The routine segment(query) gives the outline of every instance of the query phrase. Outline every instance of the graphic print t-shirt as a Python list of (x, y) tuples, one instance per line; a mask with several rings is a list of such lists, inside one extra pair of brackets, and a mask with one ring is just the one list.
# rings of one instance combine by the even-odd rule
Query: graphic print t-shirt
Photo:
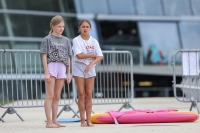
[(89, 63), (93, 61), (93, 58), (82, 59), (78, 59), (76, 56), (77, 54), (84, 53), (82, 54), (95, 53), (97, 57), (98, 56), (103, 56), (101, 49), (97, 40), (90, 36), (90, 39), (88, 40), (81, 39), (83, 38), (79, 35), (78, 37), (77, 35), (77, 37), (73, 39), (73, 44), (72, 49), (74, 53), (74, 61), (81, 62), (87, 65), (89, 65)]
[(68, 38), (63, 36), (59, 37), (55, 36), (51, 34), (49, 35), (48, 35), (43, 39), (40, 50), (41, 53), (46, 53), (47, 55), (47, 63), (54, 62), (60, 62), (64, 63), (67, 67), (68, 63), (68, 56), (72, 55), (71, 43), (70, 42)]

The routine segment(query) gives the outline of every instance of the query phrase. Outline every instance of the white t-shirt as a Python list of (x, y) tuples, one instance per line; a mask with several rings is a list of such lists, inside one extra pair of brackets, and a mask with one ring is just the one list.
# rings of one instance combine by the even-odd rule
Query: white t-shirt
[(93, 58), (79, 59), (75, 56), (78, 54), (83, 53), (83, 54), (94, 53), (97, 55), (95, 56), (103, 56), (102, 51), (97, 40), (90, 36), (89, 40), (86, 40), (82, 39), (82, 37), (80, 35), (76, 37), (73, 40), (73, 44), (72, 49), (74, 53), (74, 61), (81, 62), (87, 65), (91, 64), (89, 63), (93, 61)]

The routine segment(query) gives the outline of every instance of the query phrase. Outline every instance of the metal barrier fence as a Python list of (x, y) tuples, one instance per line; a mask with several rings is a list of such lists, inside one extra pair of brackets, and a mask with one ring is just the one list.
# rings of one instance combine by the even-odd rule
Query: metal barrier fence
[[(1, 108), (5, 108), (7, 109), (1, 117), (0, 120), (4, 121), (3, 120), (3, 117), (7, 114), (11, 114), (15, 113), (23, 122), (23, 119), (17, 112), (14, 108), (24, 108), (39, 107), (43, 107), (44, 105), (45, 90), (45, 86), (42, 63), (41, 59), (41, 55), (39, 50), (17, 50), (3, 49), (5, 50), (0, 49), (0, 106)], [(59, 106), (63, 106), (62, 110), (58, 113), (58, 117), (62, 112), (64, 110), (69, 111), (73, 111), (75, 115), (79, 117), (75, 111), (71, 108), (71, 106), (75, 101), (75, 91), (73, 90), (72, 83), (68, 85), (66, 84), (65, 84), (61, 94), (61, 99), (59, 102)]]
[[(132, 54), (128, 51), (103, 51), (104, 58), (101, 62), (96, 65), (96, 70), (97, 76), (96, 74), (94, 89), (92, 97), (92, 101), (93, 105), (112, 104), (122, 104), (122, 106), (119, 110), (119, 111), (124, 108), (130, 108), (134, 109), (131, 105), (130, 103), (132, 102), (134, 95), (134, 90), (133, 69), (133, 65)], [(76, 104), (78, 101), (77, 96), (76, 98)], [(74, 89), (76, 89), (76, 87), (74, 84)]]
[[(1, 117), (0, 120), (3, 121), (3, 117), (7, 114), (16, 114), (22, 121), (23, 119), (17, 112), (14, 108), (21, 108), (42, 107), (44, 106), (45, 88), (45, 83), (43, 79), (44, 75), (42, 64), (40, 50), (18, 50), (4, 49), (0, 49), (0, 107), (7, 109)], [(123, 104), (119, 111), (123, 108), (130, 108), (135, 109), (129, 104), (132, 102), (134, 94), (133, 87), (134, 86), (133, 79), (133, 65), (132, 54), (128, 51), (103, 51), (104, 59), (100, 63), (96, 65), (96, 69), (97, 75), (95, 81), (95, 85), (93, 93), (93, 100), (92, 98), (93, 105), (112, 104)], [(63, 111), (73, 111), (75, 116), (79, 117), (77, 113), (70, 107), (75, 101), (77, 102), (76, 88), (73, 80), (73, 82), (69, 85), (65, 85), (62, 91), (61, 99), (58, 106), (64, 106), (58, 114), (58, 118)]]
[[(200, 61), (199, 60), (199, 56), (200, 50), (180, 50), (175, 53), (173, 57), (173, 81), (174, 95), (178, 101), (183, 102), (191, 102), (190, 112), (194, 106), (195, 107), (196, 107), (199, 114), (200, 114), (200, 110), (198, 104), (198, 103), (200, 100), (200, 84), (199, 65)], [(177, 78), (177, 71), (181, 71), (182, 73), (182, 81), (179, 83), (178, 84), (176, 80)], [(182, 94), (177, 95), (178, 90), (181, 90)]]

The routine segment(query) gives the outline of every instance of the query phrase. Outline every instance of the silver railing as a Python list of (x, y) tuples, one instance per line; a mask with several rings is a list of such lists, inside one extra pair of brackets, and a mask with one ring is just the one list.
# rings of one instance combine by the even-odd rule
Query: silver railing
[[(200, 81), (199, 68), (200, 60), (199, 56), (200, 50), (180, 50), (176, 52), (173, 57), (173, 83), (174, 95), (177, 100), (181, 102), (191, 102), (191, 103), (190, 112), (194, 106), (195, 107), (196, 107), (199, 114), (200, 114), (200, 108), (199, 110), (198, 102), (200, 102)], [(176, 78), (177, 80), (177, 71), (180, 71), (181, 68), (182, 76), (182, 81), (178, 83), (177, 84)], [(175, 65), (177, 64), (176, 62), (177, 58), (179, 60), (181, 60), (181, 66), (179, 65)], [(179, 92), (181, 89), (182, 94), (178, 94), (178, 90)]]
[[(26, 50), (4, 49), (0, 49), (0, 107), (7, 109), (4, 113), (0, 118), (1, 121), (3, 121), (3, 117), (7, 114), (15, 114), (22, 120), (24, 119), (17, 113), (16, 108), (23, 108), (42, 107), (44, 106), (45, 90), (45, 83), (43, 79), (44, 78), (40, 50)], [(133, 63), (132, 54), (128, 51), (103, 51), (104, 59), (100, 63), (96, 65), (96, 69), (97, 75), (95, 81), (95, 85), (93, 93), (93, 104), (97, 105), (108, 104), (122, 104), (120, 110), (123, 108), (134, 108), (129, 104), (133, 101), (134, 94), (133, 85), (134, 87), (133, 78)], [(61, 95), (61, 99), (59, 102), (59, 106), (64, 106), (58, 114), (58, 118), (63, 111), (73, 111), (75, 116), (79, 117), (78, 115), (71, 107), (72, 104), (77, 101), (76, 88), (74, 84), (74, 79), (71, 84), (64, 86)]]

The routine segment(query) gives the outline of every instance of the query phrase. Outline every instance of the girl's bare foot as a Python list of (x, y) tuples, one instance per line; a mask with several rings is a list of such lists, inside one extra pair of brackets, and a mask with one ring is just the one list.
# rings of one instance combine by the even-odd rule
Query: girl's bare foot
[(94, 125), (90, 122), (86, 124), (90, 127), (94, 127)]
[(57, 122), (52, 122), (59, 127), (66, 127), (66, 126), (61, 124)]
[(84, 121), (82, 122), (81, 123), (81, 127), (87, 127), (88, 126), (86, 122)]
[(46, 128), (59, 128), (59, 126), (53, 123), (49, 124), (46, 124)]

